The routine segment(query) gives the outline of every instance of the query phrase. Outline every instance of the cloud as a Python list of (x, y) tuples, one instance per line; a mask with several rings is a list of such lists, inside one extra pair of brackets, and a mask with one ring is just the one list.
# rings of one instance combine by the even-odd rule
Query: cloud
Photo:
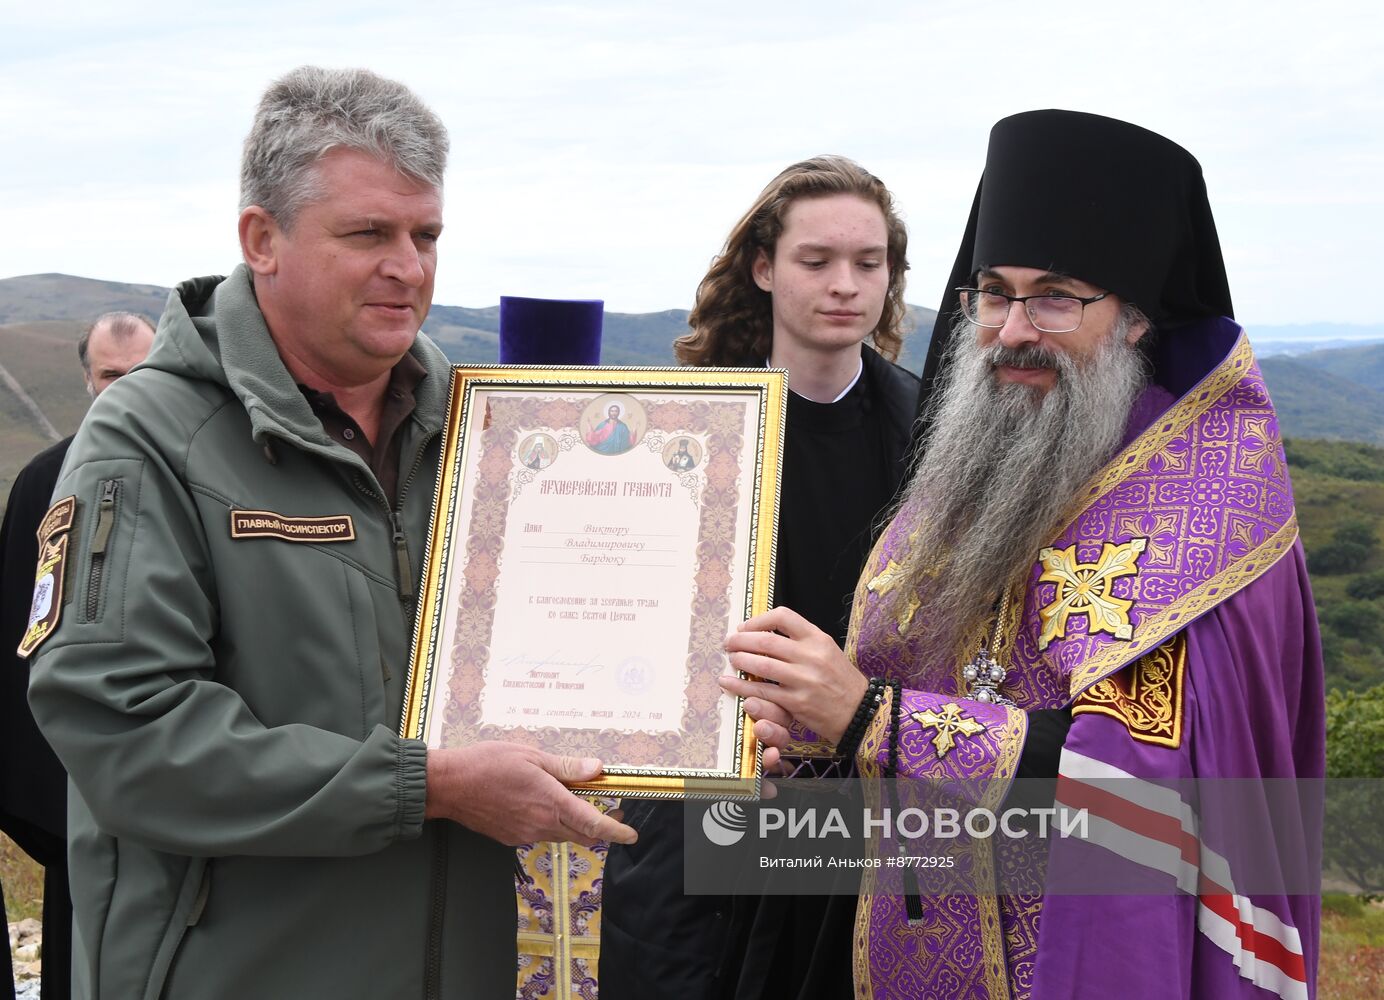
[(1384, 73), (1374, 52), (1384, 15), (1365, 3), (1164, 3), (1155, 8), (1084, 1), (1054, 7), (1002, 0), (978, 8), (916, 3), (847, 14), (838, 3), (493, 3), (421, 3), (385, 9), (371, 3), (249, 2), (231, 7), (189, 9), (184, 3), (26, 5), (6, 17), (10, 53), (0, 70), (0, 197), (24, 234), (0, 246), (0, 275), (49, 270), (169, 284), (200, 271), (223, 272), (237, 261), (233, 231), (239, 145), (266, 81), (297, 64), (364, 65), (409, 83), (440, 112), (454, 136), (437, 301), (485, 306), (504, 294), (600, 297), (622, 312), (687, 306), (711, 256), (764, 183), (788, 163), (822, 151), (849, 154), (889, 182), (911, 227), (911, 300), (930, 306), (940, 294), (980, 171), (989, 127), (998, 117), (1034, 107), (1073, 107), (1137, 121), (1188, 146), (1204, 164), (1241, 314), (1260, 321), (1379, 320), (1379, 305), (1365, 298), (1323, 301), (1312, 286), (1343, 258), (1371, 273), (1384, 266), (1384, 252), (1359, 235), (1384, 230), (1379, 181), (1384, 160)]

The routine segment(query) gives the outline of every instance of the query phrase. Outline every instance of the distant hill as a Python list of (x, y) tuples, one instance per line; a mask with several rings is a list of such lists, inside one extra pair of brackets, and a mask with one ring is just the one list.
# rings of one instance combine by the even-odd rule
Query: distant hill
[[(0, 364), (16, 378), (61, 433), (72, 433), (85, 410), (87, 402), (72, 350), (84, 324), (105, 310), (123, 309), (158, 318), (170, 289), (152, 285), (129, 284), (54, 274), (39, 274), (0, 280)], [(1384, 333), (1384, 328), (1327, 325), (1256, 327), (1255, 344), (1263, 342), (1262, 365), (1286, 435), (1384, 443), (1384, 343), (1358, 346), (1359, 337)], [(605, 316), (602, 361), (608, 365), (673, 365), (672, 341), (686, 331), (687, 311), (674, 309), (640, 314), (607, 312)], [(495, 363), (498, 358), (499, 307), (472, 308), (434, 304), (424, 328), (455, 363)], [(0, 383), (0, 497), (6, 496), (15, 471), (47, 442), (29, 412), (6, 386)], [(913, 305), (909, 307), (910, 333), (899, 362), (913, 372), (921, 371), (936, 313)], [(1340, 349), (1269, 355), (1272, 344), (1290, 344), (1297, 352), (1303, 338), (1328, 336), (1358, 344)]]
[[(37, 403), (61, 435), (74, 432), (88, 404), (73, 348), (85, 325), (102, 312), (119, 309), (159, 318), (170, 290), (160, 286), (121, 283), (57, 274), (41, 274), (0, 279), (0, 363)], [(602, 360), (605, 364), (656, 366), (675, 364), (671, 342), (687, 330), (687, 310), (676, 309), (640, 314), (606, 312), (604, 319)], [(423, 328), (455, 363), (495, 363), (498, 359), (499, 306), (473, 308), (435, 304)], [(17, 471), (50, 441), (38, 428), (31, 413), (7, 386), (0, 382), (0, 505)], [(918, 332), (907, 339), (901, 363), (920, 371), (935, 312), (910, 306), (910, 321)]]
[[(74, 433), (89, 403), (74, 346), (85, 326), (70, 320), (44, 320), (0, 325), (0, 367), (19, 384), (61, 436)], [(14, 477), (29, 459), (54, 441), (44, 432), (28, 408), (4, 382), (0, 382), (0, 507), (5, 503)]]
[(1305, 358), (1274, 357), (1263, 359), (1260, 364), (1281, 424), (1288, 435), (1304, 437), (1355, 440), (1384, 444), (1384, 393), (1376, 392), (1348, 379), (1318, 368), (1306, 362)]
[(1366, 338), (1284, 341), (1264, 341), (1254, 337), (1251, 332), (1252, 344), (1257, 357), (1262, 358), (1281, 355), (1296, 356), (1320, 351), (1380, 344), (1384, 344), (1384, 337), (1376, 339)]
[(131, 284), (49, 273), (0, 279), (0, 324), (55, 320), (88, 323), (101, 313), (120, 310), (141, 314), (156, 320), (162, 312), (170, 289), (157, 286)]
[(1251, 338), (1257, 346), (1261, 343), (1276, 342), (1311, 342), (1326, 343), (1336, 341), (1384, 341), (1384, 324), (1352, 324), (1323, 322), (1319, 323), (1273, 324), (1246, 323)]
[(1260, 359), (1260, 365), (1286, 436), (1341, 439), (1384, 444), (1384, 344), (1368, 346), (1315, 352), (1295, 357), (1277, 356)]
[[(0, 325), (41, 321), (65, 321), (84, 325), (101, 312), (119, 309), (139, 313), (156, 320), (162, 311), (170, 289), (158, 286), (121, 283), (56, 274), (42, 274), (0, 279)], [(609, 365), (667, 365), (675, 363), (671, 346), (673, 340), (687, 331), (687, 310), (674, 309), (640, 314), (606, 312), (604, 318), (602, 361)], [(474, 308), (434, 304), (423, 328), (455, 363), (493, 363), (498, 360), (499, 306)], [(909, 320), (918, 333), (907, 340), (902, 359), (905, 366), (920, 370), (935, 315), (933, 310), (910, 305)]]
[(1312, 352), (1301, 356), (1298, 360), (1305, 364), (1379, 392), (1384, 393), (1384, 344), (1373, 344)]
[[(603, 321), (602, 360), (604, 364), (661, 366), (676, 364), (671, 343), (687, 331), (688, 310), (672, 309), (659, 312), (637, 314), (606, 312)], [(499, 306), (481, 309), (434, 305), (423, 328), (455, 363), (494, 363), (498, 357)], [(909, 306), (909, 326), (914, 332), (906, 338), (900, 362), (912, 370), (921, 370), (936, 312), (930, 309)]]
[[(671, 348), (672, 340), (686, 331), (687, 310), (669, 310), (661, 312), (640, 314), (605, 312), (603, 321), (602, 360), (605, 364), (661, 366), (675, 363)], [(423, 328), (455, 363), (495, 363), (498, 358), (499, 307), (473, 308), (434, 305)]]

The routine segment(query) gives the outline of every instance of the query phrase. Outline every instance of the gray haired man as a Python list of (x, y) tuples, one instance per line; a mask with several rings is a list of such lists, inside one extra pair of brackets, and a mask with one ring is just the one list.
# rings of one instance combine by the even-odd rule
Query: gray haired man
[(440, 233), (447, 136), (439, 120), (406, 88), (368, 72), (300, 68), (269, 87), (244, 148), (239, 233), (244, 261), (230, 276), (188, 280), (171, 297), (149, 362), (101, 397), (77, 438), (42, 532), (39, 578), (52, 600), (36, 602), (24, 643), (38, 654), (29, 698), (76, 788), (71, 818), (77, 995), (93, 997), (512, 997), (515, 984), (513, 852), (504, 845), (537, 840), (633, 840), (634, 832), (562, 786), (596, 775), (599, 765), (497, 743), (440, 751), (397, 736), (418, 578), (437, 467), (449, 366), (419, 329), (430, 306)]
[(77, 349), (88, 393), (93, 399), (117, 379), (125, 375), (149, 353), (156, 332), (148, 319), (140, 315), (124, 311), (106, 312), (98, 317), (79, 339)]

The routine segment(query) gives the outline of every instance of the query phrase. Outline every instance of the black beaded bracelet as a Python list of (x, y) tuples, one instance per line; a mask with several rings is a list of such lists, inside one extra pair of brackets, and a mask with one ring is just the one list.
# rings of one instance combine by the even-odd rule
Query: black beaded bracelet
[(846, 729), (836, 747), (836, 754), (838, 758), (850, 759), (854, 757), (879, 706), (886, 683), (884, 679), (877, 677), (871, 677), (868, 682), (867, 689), (858, 706), (850, 723)]

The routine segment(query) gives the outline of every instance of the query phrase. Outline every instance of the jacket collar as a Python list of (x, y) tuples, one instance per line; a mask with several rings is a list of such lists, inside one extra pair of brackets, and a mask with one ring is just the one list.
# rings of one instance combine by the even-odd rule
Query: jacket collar
[[(188, 325), (179, 332), (200, 334), (190, 345), (187, 337), (173, 334), (183, 365), (192, 373), (224, 384), (238, 398), (250, 418), (253, 436), (258, 444), (276, 436), (304, 450), (337, 453), (345, 450), (330, 439), (279, 355), (258, 306), (248, 268), (241, 264), (226, 279), (200, 278), (181, 284), (170, 298), (168, 313), (181, 313)], [(441, 429), (450, 379), (450, 366), (444, 354), (421, 332), (409, 350), (427, 372), (415, 391), (417, 406), (414, 416), (428, 435)], [(219, 363), (208, 372), (206, 362), (219, 354)], [(181, 327), (175, 314), (169, 326)]]

